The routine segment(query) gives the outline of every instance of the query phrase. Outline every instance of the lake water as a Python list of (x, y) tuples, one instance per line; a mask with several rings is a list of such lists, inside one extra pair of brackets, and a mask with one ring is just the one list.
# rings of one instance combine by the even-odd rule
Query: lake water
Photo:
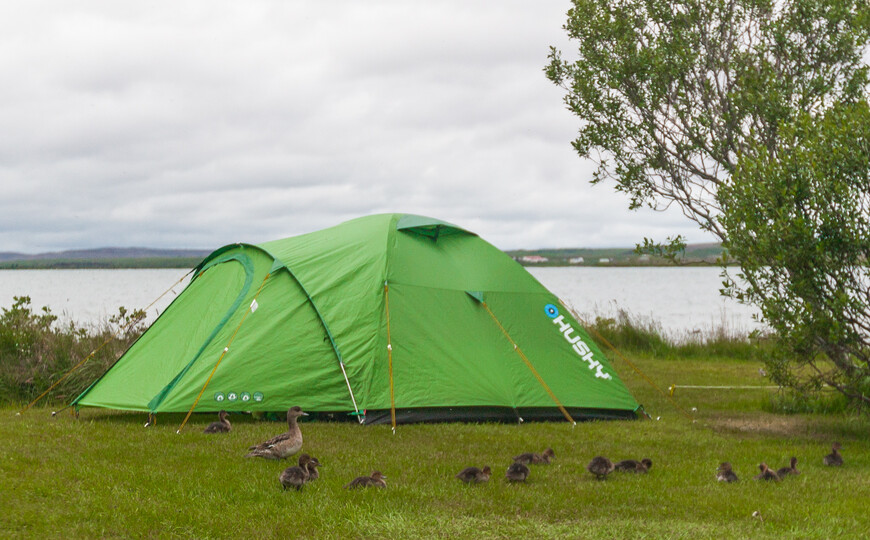
[(622, 310), (645, 321), (654, 321), (668, 334), (677, 337), (684, 337), (688, 334), (709, 333), (715, 329), (725, 328), (736, 333), (746, 333), (763, 327), (752, 318), (757, 310), (721, 296), (718, 291), (722, 288), (721, 268), (714, 267), (541, 267), (528, 269), (548, 289), (570, 305), (583, 317), (590, 320), (598, 315), (612, 317)]
[[(596, 315), (613, 316), (623, 309), (634, 316), (657, 322), (665, 332), (678, 337), (695, 332), (706, 332), (723, 326), (736, 332), (747, 332), (759, 326), (752, 319), (753, 310), (720, 296), (718, 291), (721, 286), (720, 269), (713, 267), (676, 268), (624, 267), (605, 268), (595, 267), (545, 268), (528, 268), (538, 280), (587, 319), (593, 319)], [(187, 273), (184, 269), (82, 270), (0, 270), (0, 307), (10, 307), (14, 296), (30, 296), (34, 307), (47, 306), (64, 320), (71, 320), (84, 324), (99, 324), (123, 306), (129, 310), (145, 308)], [(149, 319), (153, 320), (186, 285), (186, 279), (148, 310)]]
[[(9, 308), (15, 296), (30, 296), (32, 305), (36, 308), (47, 306), (63, 320), (89, 325), (97, 325), (118, 312), (120, 305), (130, 310), (145, 308), (187, 274), (187, 269), (126, 269), (120, 270), (75, 269), (71, 270), (0, 270), (0, 307)], [(148, 310), (148, 319), (153, 320), (184, 288), (188, 280), (183, 281)]]

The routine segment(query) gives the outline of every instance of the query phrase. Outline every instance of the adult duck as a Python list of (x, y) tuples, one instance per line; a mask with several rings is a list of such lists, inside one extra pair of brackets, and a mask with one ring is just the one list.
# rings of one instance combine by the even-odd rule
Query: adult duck
[(473, 466), (464, 469), (454, 477), (466, 483), (478, 483), (487, 482), (490, 478), (491, 474), (491, 470), (489, 466), (485, 466), (481, 469)]
[(297, 453), (301, 448), (303, 443), (303, 439), (301, 431), (296, 420), (301, 416), (308, 416), (299, 406), (293, 406), (287, 413), (288, 431), (278, 435), (260, 444), (249, 447), (249, 453), (244, 457), (261, 457), (267, 459), (284, 459)]
[(514, 457), (513, 459), (515, 463), (521, 463), (525, 465), (536, 464), (549, 464), (551, 460), (554, 456), (554, 452), (552, 448), (547, 448), (543, 453), (524, 453)]
[(227, 418), (228, 414), (224, 409), (219, 412), (219, 420), (211, 423), (205, 428), (204, 432), (205, 434), (220, 433), (227, 433), (231, 431), (232, 426)]
[(842, 447), (839, 442), (835, 442), (832, 446), (832, 453), (827, 455), (823, 459), (823, 463), (828, 466), (842, 466), (844, 462), (842, 457), (839, 451)]
[(346, 489), (354, 489), (362, 487), (379, 487), (383, 488), (387, 485), (385, 481), (387, 477), (379, 471), (375, 470), (370, 476), (359, 476), (343, 487)]
[(304, 485), (309, 479), (309, 470), (308, 466), (311, 460), (309, 454), (302, 454), (299, 458), (297, 466), (292, 466), (287, 468), (280, 474), (279, 479), (285, 491), (291, 488), (301, 491)]
[(587, 470), (594, 475), (595, 475), (598, 480), (606, 479), (607, 475), (614, 470), (614, 464), (608, 458), (601, 456), (595, 456), (587, 466)]

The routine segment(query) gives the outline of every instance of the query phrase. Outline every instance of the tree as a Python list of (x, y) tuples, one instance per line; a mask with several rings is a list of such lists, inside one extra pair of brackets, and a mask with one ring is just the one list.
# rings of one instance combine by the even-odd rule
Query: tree
[(758, 306), (780, 339), (781, 347), (768, 363), (775, 382), (803, 390), (818, 390), (823, 383), (834, 387), (854, 401), (867, 402), (870, 397), (870, 272), (867, 265), (870, 260), (870, 108), (864, 103), (834, 106), (816, 119), (803, 113), (793, 125), (783, 127), (780, 133), (780, 159), (773, 159), (762, 145), (741, 158), (730, 183), (720, 188), (719, 197), (724, 209), (721, 222), (728, 236), (724, 246), (740, 263), (739, 280), (729, 280), (730, 295)]
[[(629, 195), (631, 209), (646, 205), (659, 210), (677, 203), (685, 216), (720, 239), (741, 268), (737, 280), (726, 274), (726, 293), (756, 306), (779, 338), (780, 354), (770, 361), (777, 381), (799, 388), (811, 388), (824, 380), (855, 400), (870, 402), (870, 315), (870, 278), (867, 274), (869, 234), (868, 226), (868, 68), (862, 57), (870, 38), (870, 2), (857, 0), (574, 0), (564, 28), (577, 47), (576, 58), (569, 61), (553, 47), (545, 71), (550, 80), (566, 89), (565, 104), (582, 122), (573, 146), (579, 155), (598, 162), (592, 181), (614, 180), (616, 189)], [(680, 238), (659, 249), (678, 249)]]

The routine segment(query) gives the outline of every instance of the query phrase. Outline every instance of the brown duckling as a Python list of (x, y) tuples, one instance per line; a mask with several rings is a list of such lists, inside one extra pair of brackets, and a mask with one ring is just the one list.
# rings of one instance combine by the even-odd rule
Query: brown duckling
[(455, 477), (466, 483), (478, 483), (487, 482), (490, 478), (491, 474), (491, 470), (489, 466), (485, 466), (481, 469), (472, 466), (464, 469), (459, 473)]
[(205, 434), (220, 433), (227, 433), (231, 431), (232, 426), (227, 418), (228, 414), (224, 409), (219, 412), (219, 421), (213, 422), (206, 427), (204, 431)]
[(832, 446), (832, 453), (827, 455), (823, 459), (823, 463), (828, 466), (842, 466), (844, 462), (842, 457), (839, 451), (842, 447), (839, 442), (834, 442)]
[(650, 458), (645, 458), (639, 461), (635, 460), (624, 460), (617, 463), (613, 466), (615, 471), (645, 473), (652, 467), (652, 462)]
[(614, 470), (614, 464), (608, 458), (601, 456), (595, 456), (592, 460), (586, 467), (589, 472), (596, 476), (598, 480), (606, 479), (607, 474), (608, 474)]
[[(316, 468), (322, 465), (316, 457), (310, 457), (310, 458), (307, 464), (307, 468), (309, 476), (307, 482), (313, 481), (319, 478), (319, 472)], [(301, 455), (306, 455), (305, 453)]]
[(244, 457), (262, 457), (268, 459), (284, 459), (295, 454), (301, 449), (303, 441), (302, 434), (297, 422), (298, 417), (308, 415), (298, 406), (293, 406), (287, 413), (288, 431), (278, 435), (260, 444), (249, 447), (250, 452)]
[(524, 453), (517, 456), (513, 457), (513, 461), (517, 463), (521, 463), (525, 465), (536, 464), (549, 464), (554, 456), (554, 452), (552, 448), (547, 448), (543, 453)]
[(530, 472), (529, 467), (522, 463), (516, 462), (509, 466), (506, 472), (506, 479), (510, 482), (525, 482)]
[(733, 472), (730, 462), (721, 462), (717, 470), (717, 476), (716, 474), (717, 481), (723, 481), (728, 483), (737, 482), (738, 480), (737, 474)]
[(309, 479), (308, 465), (311, 459), (308, 454), (303, 454), (299, 457), (298, 466), (292, 466), (287, 468), (280, 474), (279, 479), (285, 491), (289, 488), (294, 488), (298, 491), (301, 491), (304, 485)]
[(780, 479), (776, 472), (770, 469), (766, 463), (763, 462), (759, 464), (760, 474), (756, 475), (754, 479), (768, 481), (770, 480), (775, 481), (779, 481)]
[(385, 479), (388, 478), (380, 472), (376, 470), (372, 474), (371, 476), (359, 476), (343, 487), (346, 489), (353, 489), (361, 487), (386, 487)]
[(783, 467), (777, 470), (776, 474), (782, 479), (790, 475), (798, 475), (801, 473), (796, 469), (797, 457), (791, 457), (790, 463), (790, 467)]

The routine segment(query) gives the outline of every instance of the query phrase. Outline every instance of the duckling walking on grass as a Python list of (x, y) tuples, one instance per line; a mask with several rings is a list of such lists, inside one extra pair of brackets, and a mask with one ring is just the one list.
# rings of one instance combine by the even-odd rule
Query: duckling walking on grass
[(517, 456), (513, 457), (514, 463), (521, 463), (525, 465), (536, 464), (541, 464), (548, 465), (554, 456), (554, 452), (552, 448), (547, 448), (543, 453), (524, 453)]
[(614, 470), (616, 471), (640, 473), (646, 473), (652, 466), (652, 462), (650, 458), (645, 458), (639, 461), (635, 460), (624, 460), (619, 462), (614, 465)]
[(780, 479), (776, 472), (770, 469), (766, 463), (763, 462), (759, 464), (760, 474), (756, 475), (755, 479), (759, 480), (772, 481), (779, 481)]
[(224, 409), (219, 412), (219, 421), (213, 422), (206, 427), (204, 431), (205, 434), (220, 433), (227, 433), (231, 431), (231, 424), (227, 418), (228, 414)]
[(834, 442), (832, 446), (832, 453), (827, 455), (823, 459), (823, 463), (828, 466), (842, 466), (844, 462), (842, 457), (839, 451), (842, 447), (839, 442)]
[(280, 474), (279, 479), (285, 491), (290, 488), (293, 488), (300, 492), (304, 485), (309, 479), (308, 465), (311, 459), (308, 454), (303, 454), (299, 457), (298, 466), (292, 466), (287, 468)]
[(777, 470), (776, 473), (781, 479), (783, 479), (790, 475), (798, 475), (801, 473), (796, 469), (797, 457), (791, 457), (790, 463), (790, 467), (783, 467)]
[(529, 468), (524, 464), (516, 462), (509, 466), (506, 472), (506, 478), (508, 482), (525, 482), (530, 472)]
[(601, 456), (595, 456), (587, 466), (587, 470), (594, 475), (595, 475), (598, 480), (604, 480), (608, 474), (614, 470), (615, 466), (608, 458)]
[(738, 481), (738, 477), (733, 471), (730, 462), (721, 462), (717, 470), (717, 476), (716, 474), (717, 481), (730, 483)]
[(466, 483), (478, 483), (487, 482), (490, 478), (491, 474), (491, 470), (489, 466), (485, 466), (481, 469), (472, 466), (464, 469), (459, 473), (455, 477)]
[[(309, 475), (307, 482), (313, 481), (319, 478), (319, 472), (316, 468), (322, 465), (317, 458), (313, 456), (309, 458), (307, 465), (308, 476)], [(302, 454), (303, 456), (308, 454)]]
[(387, 485), (385, 481), (387, 477), (377, 470), (372, 473), (372, 476), (359, 476), (343, 487), (346, 489), (353, 489), (363, 487), (379, 487), (383, 488)]
[(302, 434), (296, 420), (301, 416), (308, 416), (299, 406), (293, 406), (287, 413), (288, 431), (278, 435), (260, 444), (249, 447), (250, 452), (244, 457), (262, 457), (266, 459), (284, 459), (295, 454), (301, 449), (303, 442)]

